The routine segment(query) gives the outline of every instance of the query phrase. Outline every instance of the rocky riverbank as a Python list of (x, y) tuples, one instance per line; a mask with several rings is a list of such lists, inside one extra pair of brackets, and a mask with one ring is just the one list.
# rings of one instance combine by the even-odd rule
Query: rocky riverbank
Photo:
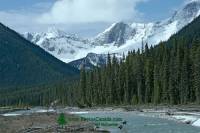
[[(59, 114), (51, 112), (52, 113), (36, 113), (28, 115), (7, 116), (0, 116), (0, 133), (45, 133), (64, 133), (68, 132), (85, 133), (103, 133), (108, 131), (102, 131), (95, 129), (95, 126), (91, 123), (80, 121), (69, 121), (69, 123), (63, 127), (59, 126), (57, 123), (58, 116)], [(65, 113), (65, 116), (69, 119), (74, 119), (77, 117), (76, 116), (68, 114)]]
[(27, 107), (22, 108), (10, 107), (0, 107), (0, 114), (2, 114), (16, 111), (27, 110), (31, 110)]

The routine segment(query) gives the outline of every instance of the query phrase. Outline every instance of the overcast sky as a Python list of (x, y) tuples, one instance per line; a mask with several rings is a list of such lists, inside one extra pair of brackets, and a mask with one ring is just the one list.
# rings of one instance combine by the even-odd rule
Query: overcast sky
[(1, 0), (0, 9), (0, 22), (1, 22), (19, 32), (24, 32), (28, 31), (33, 32), (37, 32), (46, 31), (48, 27), (54, 26), (66, 31), (66, 32), (73, 33), (86, 37), (93, 36), (102, 31), (113, 23), (118, 21), (133, 22), (147, 22), (158, 21), (170, 17), (173, 13), (176, 10), (182, 6), (186, 0)]

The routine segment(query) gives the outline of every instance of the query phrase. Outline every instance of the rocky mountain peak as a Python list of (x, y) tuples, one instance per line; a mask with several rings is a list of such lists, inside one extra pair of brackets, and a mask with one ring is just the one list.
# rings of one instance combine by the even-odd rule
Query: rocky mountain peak
[(114, 43), (114, 45), (119, 46), (120, 46), (125, 43), (127, 42), (125, 41), (129, 38), (130, 34), (135, 33), (133, 29), (132, 30), (131, 26), (123, 22), (119, 22), (114, 24), (96, 37), (95, 41), (101, 44), (109, 44)]
[(200, 0), (192, 0), (188, 2), (183, 6), (184, 7), (174, 13), (173, 18), (172, 16), (172, 20), (179, 20), (183, 21), (186, 20), (190, 21), (188, 20), (192, 21), (194, 18), (199, 16), (200, 14)]

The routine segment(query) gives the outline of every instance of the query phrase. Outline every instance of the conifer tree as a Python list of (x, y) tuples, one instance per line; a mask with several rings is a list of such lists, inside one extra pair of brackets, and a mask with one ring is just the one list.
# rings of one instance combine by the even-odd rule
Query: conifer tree
[(82, 98), (82, 102), (85, 103), (86, 103), (87, 100), (86, 95), (86, 72), (84, 68), (81, 69), (80, 78), (80, 86)]
[(154, 93), (153, 94), (154, 104), (159, 104), (160, 102), (160, 97), (161, 99), (160, 95), (161, 93), (160, 82), (160, 77), (159, 70), (157, 65), (155, 65), (154, 68)]
[(180, 84), (180, 90), (181, 104), (185, 104), (189, 101), (188, 97), (189, 99), (189, 80), (190, 82), (189, 75), (189, 63), (188, 59), (189, 61), (188, 53), (188, 49), (189, 48), (185, 47), (184, 52), (184, 57), (181, 69), (181, 73)]
[(199, 105), (200, 103), (200, 48), (198, 48), (196, 54), (194, 64), (194, 86), (196, 93), (195, 92), (196, 96), (196, 100)]

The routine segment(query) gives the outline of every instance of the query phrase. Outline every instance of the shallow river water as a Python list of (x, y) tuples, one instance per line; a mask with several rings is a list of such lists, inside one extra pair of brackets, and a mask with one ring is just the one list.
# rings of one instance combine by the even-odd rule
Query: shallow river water
[[(113, 118), (115, 119), (120, 118), (124, 119), (120, 122), (121, 121), (117, 121), (118, 125), (119, 126), (113, 125), (115, 126), (108, 126), (108, 125), (101, 127), (100, 125), (100, 128), (106, 129), (111, 131), (113, 133), (200, 133), (200, 128), (185, 124), (176, 122), (174, 121), (157, 118), (148, 117), (137, 115), (136, 113), (132, 112), (113, 112), (115, 113), (107, 112), (90, 112), (87, 114), (80, 114), (80, 116), (88, 118), (95, 118), (98, 120), (93, 122), (99, 124), (99, 119), (102, 118), (102, 119), (107, 117), (108, 118)], [(122, 124), (124, 120), (126, 124)], [(120, 125), (121, 125), (121, 129), (119, 129)]]

